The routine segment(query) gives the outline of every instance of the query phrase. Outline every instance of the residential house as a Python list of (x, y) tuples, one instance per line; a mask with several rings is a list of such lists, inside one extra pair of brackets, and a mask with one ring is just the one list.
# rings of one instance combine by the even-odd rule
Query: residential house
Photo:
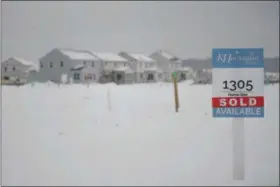
[(265, 72), (264, 75), (265, 84), (268, 84), (279, 83), (279, 72)]
[(197, 84), (208, 84), (212, 83), (212, 69), (205, 69), (207, 68), (195, 71), (194, 76), (195, 74), (194, 83)]
[(133, 70), (132, 70), (130, 61), (122, 57), (115, 53), (107, 52), (90, 52), (101, 61), (103, 71), (102, 74), (101, 78), (101, 82), (110, 82), (112, 81), (118, 84), (127, 84), (132, 83), (134, 82), (133, 75)]
[[(48, 53), (39, 59), (40, 63), (40, 68), (39, 72), (40, 76), (38, 76), (39, 81), (51, 81), (55, 82), (60, 83), (63, 75), (67, 75), (67, 82), (70, 82), (71, 79), (75, 82), (99, 82), (100, 73), (102, 70), (101, 61), (95, 56), (90, 52), (85, 50), (80, 50), (61, 48), (57, 48), (52, 50)], [(78, 67), (84, 67), (82, 68), (76, 68)]]
[(143, 54), (136, 53), (120, 52), (119, 55), (128, 60), (131, 62), (131, 66), (134, 72), (134, 79), (136, 83), (151, 82), (155, 82), (161, 78), (162, 76), (162, 72), (157, 66), (157, 64), (155, 60)]
[(172, 79), (172, 74), (173, 72), (177, 72), (178, 78), (180, 80), (185, 80), (191, 77), (192, 73), (193, 75), (192, 68), (184, 68), (183, 65), (183, 61), (178, 57), (164, 50), (158, 50), (149, 56), (157, 62), (157, 66), (163, 70), (164, 74), (164, 80), (167, 81), (171, 81)]
[(16, 57), (12, 57), (6, 60), (1, 63), (1, 82), (3, 82), (3, 84), (24, 84), (28, 82), (30, 74), (34, 72), (36, 72), (37, 66), (35, 63), (31, 62), (21, 58)]

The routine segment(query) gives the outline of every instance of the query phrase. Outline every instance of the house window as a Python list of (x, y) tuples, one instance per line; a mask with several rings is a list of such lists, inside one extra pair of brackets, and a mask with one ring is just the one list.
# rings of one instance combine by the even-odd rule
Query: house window
[(17, 70), (16, 69), (14, 65), (13, 67), (13, 71)]
[(60, 61), (60, 67), (63, 67), (64, 66), (63, 61)]
[(74, 77), (73, 75), (74, 80), (80, 80), (80, 73), (74, 73)]
[(93, 61), (92, 63), (92, 67), (96, 66), (95, 65)]
[(115, 68), (117, 65), (115, 61), (114, 64)]
[(4, 72), (7, 72), (7, 67), (5, 67), (4, 70)]
[(50, 68), (54, 67), (53, 66), (53, 63), (51, 61), (50, 63)]
[(143, 78), (143, 74), (141, 72), (140, 77), (142, 80)]
[(126, 65), (126, 63), (124, 63), (124, 68)]
[(85, 75), (85, 80), (91, 80), (92, 79), (92, 75), (93, 74), (89, 73)]
[(186, 74), (182, 73), (180, 77), (181, 77), (181, 80), (186, 80)]
[(44, 63), (40, 62), (40, 68), (43, 68), (43, 64)]
[(147, 80), (150, 81), (154, 80), (154, 75), (152, 74), (148, 74)]
[(83, 61), (84, 65), (86, 65), (86, 61)]
[(7, 76), (2, 77), (5, 79), (3, 80), (9, 80), (9, 77)]

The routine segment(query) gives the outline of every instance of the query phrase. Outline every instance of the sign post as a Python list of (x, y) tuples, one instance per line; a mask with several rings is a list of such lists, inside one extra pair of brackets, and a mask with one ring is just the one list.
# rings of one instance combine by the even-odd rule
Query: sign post
[(233, 157), (233, 180), (244, 180), (244, 157), (245, 153), (244, 144), (245, 137), (244, 128), (244, 118), (264, 118), (264, 65), (263, 48), (250, 48), (230, 49), (224, 48), (226, 49), (212, 49), (212, 65), (213, 79), (212, 96), (212, 112), (214, 118), (232, 118)]
[(179, 99), (178, 92), (177, 77), (177, 73), (175, 72), (173, 72), (172, 75), (174, 87), (174, 91), (175, 105), (175, 111), (178, 112), (179, 106)]

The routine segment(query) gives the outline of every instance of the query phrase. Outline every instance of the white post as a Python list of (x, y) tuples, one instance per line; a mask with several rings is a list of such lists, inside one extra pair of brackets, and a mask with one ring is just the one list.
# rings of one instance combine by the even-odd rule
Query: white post
[(244, 118), (233, 118), (232, 121), (232, 128), (233, 148), (233, 180), (244, 180), (244, 169), (245, 171), (244, 167), (245, 147), (245, 143), (244, 122)]
[(111, 111), (111, 107), (110, 94), (110, 88), (108, 88), (107, 95), (108, 106), (108, 110)]

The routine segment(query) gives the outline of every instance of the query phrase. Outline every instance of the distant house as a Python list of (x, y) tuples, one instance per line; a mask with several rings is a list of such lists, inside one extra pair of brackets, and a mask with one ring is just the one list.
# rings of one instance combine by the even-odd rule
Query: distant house
[(36, 64), (32, 62), (30, 62), (24, 59), (16, 57), (12, 57), (6, 60), (1, 63), (1, 78), (2, 82), (5, 82), (9, 84), (13, 84), (15, 83), (20, 84), (24, 84), (28, 82), (29, 80), (30, 74), (35, 74), (38, 68)]
[(167, 81), (171, 81), (172, 79), (172, 72), (177, 72), (178, 78), (180, 80), (184, 80), (188, 79), (193, 72), (192, 73), (192, 68), (184, 68), (183, 65), (183, 61), (178, 57), (166, 51), (162, 50), (158, 50), (149, 56), (157, 62), (157, 66), (163, 70), (164, 74), (164, 80)]
[(212, 69), (203, 69), (195, 71), (194, 76), (195, 74), (194, 83), (197, 84), (208, 84), (212, 83)]
[[(52, 50), (45, 55), (39, 59), (40, 63), (39, 71), (38, 76), (39, 81), (46, 81), (61, 82), (62, 76), (67, 74), (67, 81), (73, 80), (75, 82), (99, 82), (100, 73), (102, 70), (101, 61), (95, 56), (90, 52), (83, 50), (68, 49), (62, 48), (57, 48)], [(83, 68), (76, 68), (81, 67)]]
[(100, 60), (102, 65), (102, 73), (101, 82), (110, 82), (112, 81), (118, 84), (124, 84), (133, 83), (133, 70), (132, 70), (130, 61), (122, 57), (115, 53), (105, 52), (91, 52), (91, 54), (92, 54)]
[(279, 72), (265, 72), (264, 75), (264, 79), (266, 84), (277, 83), (279, 83)]
[(157, 64), (155, 60), (143, 54), (135, 53), (121, 52), (118, 54), (124, 58), (125, 58), (131, 62), (131, 66), (134, 72), (134, 79), (136, 83), (151, 82), (155, 82), (161, 78), (162, 76), (162, 72), (157, 66)]

